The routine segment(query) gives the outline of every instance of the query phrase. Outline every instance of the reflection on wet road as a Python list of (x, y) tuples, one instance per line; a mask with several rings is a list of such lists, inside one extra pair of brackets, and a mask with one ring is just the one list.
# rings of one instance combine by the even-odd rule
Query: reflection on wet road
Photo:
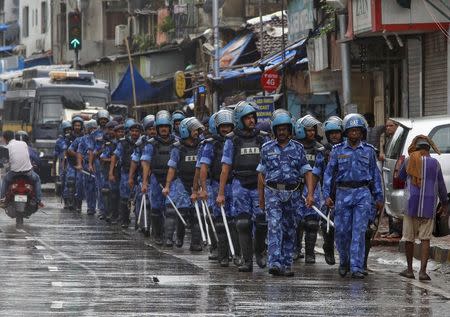
[(93, 217), (79, 215), (61, 209), (57, 200), (47, 196), (45, 214), (40, 212), (25, 220), (24, 230), (16, 230), (14, 221), (0, 213), (0, 254), (1, 258), (0, 275), (0, 316), (133, 316), (156, 315), (242, 316), (257, 315), (282, 316), (296, 315), (311, 316), (316, 315), (341, 316), (426, 316), (430, 315), (449, 316), (450, 298), (449, 290), (437, 287), (432, 283), (405, 280), (396, 274), (404, 267), (385, 264), (375, 260), (376, 251), (370, 260), (374, 270), (364, 281), (338, 278), (337, 266), (327, 266), (320, 255), (316, 265), (309, 266), (299, 263), (295, 266), (296, 276), (292, 278), (274, 278), (268, 275), (267, 270), (255, 269), (254, 273), (238, 273), (234, 266), (224, 269), (208, 260), (206, 254), (192, 254), (187, 248), (161, 251), (151, 246), (149, 241), (130, 229), (124, 231), (117, 227), (107, 225)]

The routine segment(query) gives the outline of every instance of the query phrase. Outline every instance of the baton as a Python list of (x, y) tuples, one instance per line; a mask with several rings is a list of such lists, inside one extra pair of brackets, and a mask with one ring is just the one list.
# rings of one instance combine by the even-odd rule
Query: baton
[(142, 197), (139, 211), (138, 220), (138, 224), (142, 223), (141, 222), (142, 212), (144, 200), (145, 195), (142, 196), (144, 197)]
[[(179, 211), (172, 199), (171, 199), (169, 195), (165, 196), (167, 197), (172, 206), (175, 210), (178, 216), (184, 225), (185, 226), (187, 226), (187, 223), (186, 222)], [(160, 184), (159, 184), (162, 189), (164, 189), (164, 187)]]
[(209, 227), (207, 221), (206, 209), (204, 204), (203, 201), (201, 201), (203, 217), (204, 217), (205, 224), (205, 228), (207, 239), (208, 245), (211, 245), (211, 240), (209, 232)]
[(203, 200), (204, 205), (205, 205), (208, 217), (210, 221), (213, 233), (216, 240), (217, 241), (218, 241), (218, 237), (216, 231), (213, 220), (212, 219), (210, 211), (208, 206), (206, 202), (204, 201)]
[(81, 174), (82, 173), (91, 177), (95, 179), (96, 178), (95, 175), (92, 174), (84, 170), (81, 170)]
[(147, 207), (145, 195), (146, 195), (145, 193), (143, 197), (144, 201), (144, 227), (147, 232), (148, 229), (147, 212)]
[(235, 251), (232, 240), (228, 225), (228, 224), (224, 208), (223, 206), (220, 206), (222, 217), (226, 232), (228, 240), (231, 253), (234, 258), (235, 256)]
[(329, 233), (330, 225), (330, 217), (331, 211), (332, 210), (328, 209), (327, 222), (327, 228), (326, 230), (327, 234)]
[[(333, 222), (327, 218), (328, 217), (324, 215), (320, 209), (319, 209), (314, 205), (311, 206), (314, 211), (322, 218), (327, 221), (329, 221), (329, 224), (334, 228), (335, 226)], [(304, 196), (301, 197), (305, 200), (306, 200)]]
[(195, 200), (194, 205), (195, 209), (199, 225), (201, 234), (202, 240), (205, 244), (206, 241), (207, 243), (205, 235), (203, 228), (202, 222), (199, 209), (198, 202), (196, 201)]

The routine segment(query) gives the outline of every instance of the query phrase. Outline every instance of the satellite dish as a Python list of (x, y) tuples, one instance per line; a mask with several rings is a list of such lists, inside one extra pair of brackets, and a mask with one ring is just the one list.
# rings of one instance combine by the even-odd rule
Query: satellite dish
[[(215, 0), (205, 0), (204, 5), (203, 3), (203, 8), (204, 12), (211, 14), (212, 14), (213, 6), (213, 1)], [(224, 4), (225, 0), (218, 0), (218, 5), (220, 9)]]

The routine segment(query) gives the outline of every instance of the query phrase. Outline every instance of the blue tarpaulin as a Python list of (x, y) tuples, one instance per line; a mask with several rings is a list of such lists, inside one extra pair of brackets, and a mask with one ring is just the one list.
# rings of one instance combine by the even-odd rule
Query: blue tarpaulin
[(8, 24), (4, 24), (0, 23), (0, 31), (6, 31), (9, 27), (9, 25)]
[[(149, 84), (141, 75), (137, 69), (133, 66), (134, 77), (136, 94), (137, 104), (141, 104), (149, 102), (156, 99), (160, 100), (172, 95), (172, 80), (168, 80), (158, 84), (157, 86)], [(111, 98), (113, 103), (131, 105), (133, 104), (133, 95), (130, 66), (128, 67), (117, 88), (112, 93)]]
[(27, 68), (28, 68), (36, 66), (49, 65), (53, 65), (53, 62), (52, 55), (44, 54), (46, 55), (41, 55), (33, 56), (27, 59), (25, 59), (24, 64), (25, 62), (24, 67)]

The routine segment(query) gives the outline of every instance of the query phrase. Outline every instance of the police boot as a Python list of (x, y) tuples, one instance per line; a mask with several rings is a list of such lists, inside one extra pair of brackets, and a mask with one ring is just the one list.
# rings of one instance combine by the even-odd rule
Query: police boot
[(109, 197), (110, 195), (109, 196), (110, 191), (109, 188), (102, 188), (101, 191), (102, 198), (104, 203), (104, 213), (98, 217), (100, 218), (98, 219), (106, 219), (108, 222), (110, 218), (111, 209), (110, 211)]
[[(179, 217), (177, 217), (176, 228), (176, 247), (180, 248), (183, 246), (184, 242), (186, 227), (183, 223)], [(189, 213), (188, 209), (180, 209), (179, 211), (188, 224), (190, 220)]]
[(75, 207), (75, 211), (79, 213), (81, 213), (82, 209), (82, 200), (77, 198), (75, 200), (74, 198)]
[[(218, 246), (218, 242), (215, 237), (211, 224), (209, 224), (208, 229), (209, 234), (211, 239), (211, 244), (210, 246), (208, 259), (212, 261), (218, 260), (218, 249), (217, 251)], [(216, 232), (217, 234), (217, 230), (216, 228)]]
[(109, 196), (109, 201), (108, 205), (111, 206), (110, 209), (110, 213), (111, 223), (113, 224), (117, 224), (119, 217), (120, 204), (119, 202), (118, 193), (114, 192), (110, 192), (112, 193)]
[(64, 206), (63, 208), (67, 210), (71, 208), (71, 206), (68, 198), (64, 198)]
[(319, 221), (314, 219), (306, 219), (305, 222), (305, 263), (310, 264), (314, 264), (315, 262), (315, 252), (314, 250), (317, 238), (318, 229), (319, 225)]
[(202, 241), (200, 227), (198, 223), (194, 223), (191, 227), (191, 241), (189, 250), (192, 251), (202, 251)]
[(157, 213), (152, 213), (151, 216), (151, 224), (152, 234), (155, 244), (159, 246), (163, 244), (163, 230), (162, 223), (163, 219), (162, 215), (161, 215)]
[(167, 208), (166, 211), (166, 215), (164, 223), (165, 246), (170, 248), (173, 247), (173, 237), (175, 229), (176, 223), (176, 216), (175, 211), (171, 208)]
[(235, 256), (233, 260), (234, 265), (238, 266), (238, 267), (242, 265), (241, 250), (240, 248), (239, 237), (236, 226), (236, 221), (234, 220), (230, 220), (232, 221), (228, 221), (229, 230), (235, 253)]
[(121, 199), (120, 202), (120, 219), (121, 227), (125, 229), (129, 227), (130, 221), (130, 211), (128, 205), (128, 200), (126, 199)]
[(265, 220), (265, 214), (261, 214), (256, 216), (255, 225), (255, 231), (254, 248), (255, 256), (257, 264), (260, 268), (265, 268), (267, 264), (265, 255), (266, 247), (267, 227), (267, 223)]
[(216, 222), (216, 231), (218, 238), (217, 247), (219, 264), (223, 267), (228, 267), (229, 265), (228, 243), (227, 236), (224, 224), (225, 223), (217, 221), (219, 222)]
[(365, 250), (364, 265), (364, 269), (363, 273), (364, 275), (368, 275), (368, 258), (371, 246), (372, 231), (369, 228), (366, 232), (365, 237)]
[(239, 272), (253, 272), (253, 251), (252, 230), (251, 232), (252, 227), (252, 223), (250, 218), (245, 215), (244, 217), (240, 217), (237, 219), (236, 226), (238, 233), (240, 246), (243, 259), (243, 263), (239, 268)]
[(324, 241), (323, 246), (325, 260), (328, 265), (333, 265), (337, 262), (335, 262), (334, 245), (334, 228), (330, 227), (328, 232), (327, 234), (326, 225), (325, 228), (322, 228), (322, 232)]
[(303, 222), (299, 222), (298, 226), (296, 230), (296, 249), (293, 256), (293, 260), (296, 261), (299, 259), (304, 258), (304, 255), (302, 251), (303, 241), (304, 229)]

